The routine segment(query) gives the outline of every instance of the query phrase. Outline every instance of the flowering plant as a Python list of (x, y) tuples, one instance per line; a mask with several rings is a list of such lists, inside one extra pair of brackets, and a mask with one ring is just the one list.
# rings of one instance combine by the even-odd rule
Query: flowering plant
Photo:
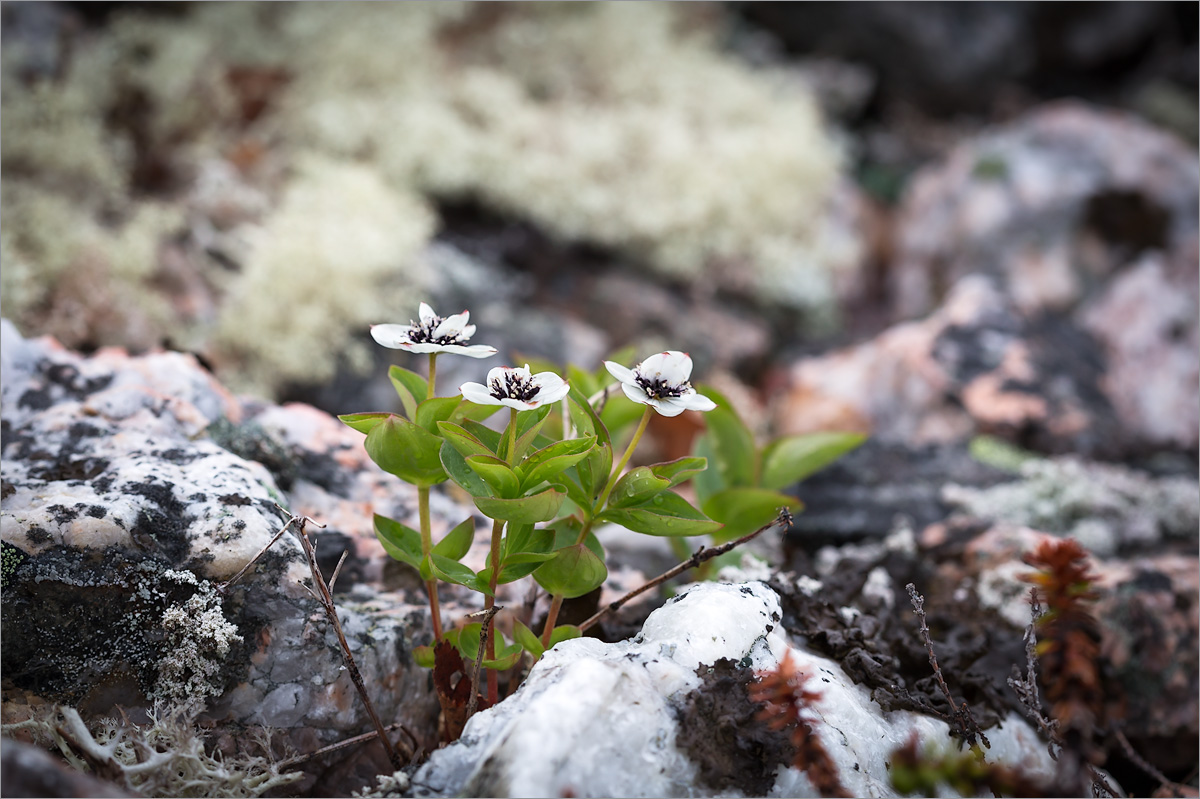
[[(687, 410), (718, 413), (722, 430), (709, 443), (722, 475), (705, 496), (721, 495), (713, 507), (725, 514), (751, 496), (755, 512), (765, 501), (793, 508), (800, 504), (793, 497), (743, 484), (735, 477), (746, 470), (744, 446), (737, 416), (691, 385), (692, 360), (685, 352), (667, 351), (652, 355), (630, 369), (612, 360), (594, 374), (568, 366), (569, 382), (550, 368), (534, 373), (529, 366), (492, 368), (484, 383), (464, 382), (455, 396), (439, 397), (435, 393), (436, 359), (442, 353), (486, 357), (494, 348), (463, 343), (475, 332), (466, 312), (442, 319), (422, 302), (419, 324), (373, 326), (371, 335), (383, 345), (429, 356), (429, 379), (396, 365), (389, 370), (403, 413), (360, 413), (339, 417), (364, 435), (366, 452), (384, 469), (418, 488), (419, 530), (376, 514), (375, 532), (390, 556), (419, 570), (429, 596), (435, 644), (445, 641), (488, 670), (488, 700), (497, 700), (496, 671), (512, 668), (526, 650), (536, 658), (558, 641), (580, 635), (579, 627), (555, 624), (563, 601), (592, 592), (607, 579), (604, 548), (594, 529), (601, 524), (616, 524), (639, 533), (677, 538), (718, 533), (724, 526), (673, 489), (707, 470), (707, 456), (689, 456), (625, 470), (654, 414), (673, 417)], [(462, 488), (492, 524), (489, 553), (484, 568), (477, 572), (460, 562), (475, 538), (474, 518), (467, 518), (434, 543), (429, 513), (429, 489), (448, 480)], [(492, 630), (497, 587), (530, 576), (550, 597), (549, 611), (539, 636), (532, 631), (530, 619), (512, 619), (512, 641)], [(436, 591), (439, 581), (461, 585), (483, 593), (487, 621), (444, 630)], [(799, 475), (793, 456), (784, 454), (785, 464), (767, 459), (772, 484), (782, 488), (788, 475)], [(509, 417), (502, 433), (482, 423), (505, 406)], [(418, 648), (418, 661), (433, 666), (436, 649)], [(615, 377), (622, 391), (608, 399)], [(637, 421), (630, 438), (623, 435)]]

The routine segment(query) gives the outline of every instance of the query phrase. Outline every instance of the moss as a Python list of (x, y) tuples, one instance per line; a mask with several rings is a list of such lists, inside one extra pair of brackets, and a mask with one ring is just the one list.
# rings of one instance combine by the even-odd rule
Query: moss
[(0, 590), (5, 589), (10, 585), (18, 568), (29, 556), (19, 548), (7, 542), (0, 542)]

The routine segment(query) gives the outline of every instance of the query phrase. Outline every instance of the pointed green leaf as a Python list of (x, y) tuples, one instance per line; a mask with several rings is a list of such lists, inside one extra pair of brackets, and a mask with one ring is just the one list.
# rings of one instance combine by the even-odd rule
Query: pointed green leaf
[(669, 487), (673, 487), (702, 472), (707, 468), (707, 459), (702, 457), (682, 457), (671, 461), (653, 464), (648, 467), (655, 476), (670, 480)]
[(454, 411), (463, 400), (460, 396), (452, 397), (436, 397), (420, 402), (417, 407), (414, 422), (432, 434), (437, 435), (439, 431), (437, 426), (438, 422), (443, 422), (450, 418)]
[(582, 637), (582, 630), (576, 625), (557, 625), (551, 633), (549, 644), (551, 648), (559, 642)]
[(399, 522), (375, 513), (374, 518), (374, 526), (377, 537), (390, 557), (418, 568), (422, 557), (421, 539), (420, 533)]
[[(695, 474), (691, 485), (695, 493), (697, 501), (701, 504), (710, 497), (729, 487), (718, 468), (710, 467), (701, 472)], [(693, 445), (693, 456), (704, 459), (710, 465), (714, 463), (715, 451), (711, 441), (712, 436), (708, 433), (698, 435)]]
[(495, 452), (474, 434), (461, 426), (448, 422), (439, 422), (437, 426), (440, 435), (465, 457), (473, 455), (483, 455), (496, 456)]
[(473, 518), (467, 518), (449, 532), (436, 544), (432, 548), (432, 553), (458, 561), (469, 551), (475, 535), (475, 522)]
[(593, 502), (592, 498), (583, 492), (582, 488), (571, 476), (579, 474), (574, 469), (570, 469), (552, 478), (551, 484), (565, 492), (568, 498), (587, 518), (591, 518), (591, 506)]
[(491, 496), (491, 490), (479, 475), (468, 466), (462, 454), (454, 447), (450, 441), (446, 439), (443, 443), (439, 453), (440, 460), (447, 474), (458, 485), (473, 496)]
[(565, 496), (563, 492), (555, 488), (550, 488), (542, 492), (528, 497), (512, 499), (489, 497), (474, 497), (475, 505), (489, 518), (511, 522), (532, 523), (547, 521), (554, 517)]
[(469, 419), (465, 419), (461, 426), (468, 432), (475, 437), (481, 442), (494, 454), (500, 455), (501, 433), (494, 430), (476, 421)]
[(637, 505), (668, 489), (671, 480), (657, 476), (647, 467), (638, 467), (627, 472), (618, 480), (608, 500), (607, 508), (621, 508)]
[(586, 398), (573, 386), (567, 398), (569, 413), (579, 436), (596, 435), (597, 443), (589, 455), (576, 466), (581, 486), (589, 497), (595, 497), (608, 479), (612, 466), (612, 444), (608, 430), (588, 403)]
[(574, 598), (588, 593), (603, 583), (607, 576), (607, 569), (603, 561), (584, 544), (570, 546), (557, 551), (554, 558), (541, 565), (534, 573), (534, 579), (546, 590), (553, 595), (560, 595), (566, 598)]
[(519, 462), (531, 443), (536, 439), (554, 406), (553, 404), (547, 404), (532, 410), (518, 412), (516, 419), (517, 431), (517, 436), (514, 449), (516, 453), (515, 457), (510, 458), (508, 451), (509, 436), (507, 429), (501, 437), (499, 454), (507, 460)]
[(728, 487), (754, 486), (756, 469), (756, 450), (753, 436), (732, 407), (731, 403), (717, 391), (708, 386), (701, 386), (696, 389), (717, 403), (717, 407), (703, 415), (714, 454), (712, 465), (719, 471)]
[(861, 445), (866, 439), (865, 435), (858, 433), (821, 432), (812, 434), (787, 436), (775, 440), (765, 448), (762, 461), (762, 486), (768, 489), (779, 490), (802, 480), (833, 462), (845, 454)]
[(598, 518), (605, 521), (610, 521), (637, 532), (661, 536), (691, 536), (712, 533), (721, 528), (721, 524), (710, 519), (673, 491), (664, 491), (646, 503), (637, 507), (606, 510)]
[(546, 447), (530, 455), (518, 469), (523, 475), (521, 479), (521, 490), (525, 491), (556, 476), (576, 464), (588, 455), (596, 441), (595, 436), (588, 436), (584, 438), (561, 441)]
[(478, 404), (464, 400), (452, 413), (448, 421), (460, 425), (467, 421), (481, 422), (495, 414), (504, 407), (500, 405)]
[(373, 428), (394, 414), (387, 413), (359, 413), (357, 414), (345, 414), (338, 417), (343, 423), (359, 432), (366, 434), (370, 433)]
[[(575, 517), (565, 517), (555, 521), (546, 528), (552, 531), (554, 535), (552, 551), (557, 551), (575, 544), (578, 540), (583, 524)], [(585, 538), (584, 545), (602, 560), (605, 560), (605, 552), (594, 532), (588, 532)]]
[[(590, 373), (573, 364), (568, 364), (566, 370), (566, 376), (570, 385), (578, 388), (583, 395), (589, 397), (596, 393), (601, 389), (603, 384), (594, 376)], [(603, 370), (608, 379), (611, 379), (606, 370)]]
[(776, 517), (781, 506), (797, 511), (803, 504), (795, 497), (769, 490), (752, 488), (731, 488), (718, 493), (703, 503), (703, 510), (715, 520), (722, 521), (727, 526), (718, 534), (714, 534), (714, 540), (720, 542), (734, 539), (760, 528)]
[(405, 414), (410, 420), (414, 419), (418, 403), (425, 399), (428, 394), (428, 383), (426, 379), (415, 373), (401, 367), (393, 365), (388, 372), (391, 381), (400, 398)]
[(506, 499), (512, 499), (518, 497), (520, 493), (520, 480), (515, 472), (510, 468), (506, 462), (494, 456), (486, 455), (472, 455), (465, 458), (468, 467), (480, 475), (491, 488), (494, 495)]
[(490, 594), (487, 583), (481, 583), (477, 580), (475, 572), (459, 562), (440, 555), (431, 553), (426, 562), (432, 575), (443, 581), (461, 585)]
[(365, 448), (371, 458), (383, 469), (418, 487), (428, 487), (444, 481), (448, 477), (439, 458), (442, 440), (420, 427), (399, 416), (392, 416), (378, 424), (366, 435)]
[(544, 652), (544, 648), (541, 643), (539, 638), (525, 625), (519, 620), (514, 620), (514, 637), (516, 642), (533, 655), (535, 660), (540, 659)]
[(609, 396), (600, 413), (599, 417), (609, 431), (611, 436), (620, 437), (621, 432), (640, 420), (646, 406), (635, 402), (626, 397), (618, 385), (610, 390)]
[(547, 553), (553, 550), (554, 534), (552, 530), (541, 528), (536, 528), (531, 524), (516, 524), (510, 523), (507, 528), (505, 537), (502, 542), (502, 559), (506, 559), (511, 555), (519, 553)]
[(415, 664), (422, 668), (433, 668), (435, 664), (435, 658), (434, 651), (432, 646), (425, 645), (413, 648), (413, 659)]

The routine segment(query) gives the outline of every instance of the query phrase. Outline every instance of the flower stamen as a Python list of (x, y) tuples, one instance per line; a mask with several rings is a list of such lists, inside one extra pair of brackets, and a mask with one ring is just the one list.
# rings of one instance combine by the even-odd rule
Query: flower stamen
[(516, 370), (511, 370), (503, 374), (503, 386), (499, 375), (488, 382), (491, 396), (499, 400), (508, 398), (526, 402), (532, 401), (540, 389), (531, 378)]
[(649, 379), (635, 371), (635, 378), (637, 383), (646, 393), (650, 399), (663, 399), (683, 396), (685, 392), (692, 389), (690, 381), (685, 381), (681, 383), (672, 383), (663, 379), (659, 376)]
[(446, 320), (438, 316), (434, 316), (426, 322), (414, 322), (410, 319), (409, 341), (415, 344), (426, 343), (442, 345), (447, 345), (464, 343), (467, 339), (459, 331), (435, 337), (434, 332)]

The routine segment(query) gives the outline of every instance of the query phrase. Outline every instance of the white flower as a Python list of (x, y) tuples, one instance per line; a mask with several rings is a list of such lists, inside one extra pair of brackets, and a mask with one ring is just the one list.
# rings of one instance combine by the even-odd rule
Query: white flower
[(531, 375), (529, 365), (519, 368), (497, 367), (490, 370), (487, 376), (487, 385), (473, 382), (464, 383), (459, 387), (464, 399), (477, 404), (488, 405), (503, 405), (519, 410), (531, 410), (543, 404), (559, 401), (569, 393), (569, 384), (558, 375), (549, 371)]
[(717, 406), (712, 400), (696, 392), (689, 381), (693, 365), (689, 355), (678, 351), (666, 351), (649, 357), (631, 370), (612, 361), (604, 361), (608, 372), (618, 379), (625, 394), (633, 401), (651, 406), (663, 416), (674, 417), (685, 410), (708, 411)]
[(375, 341), (383, 346), (415, 353), (453, 353), (475, 358), (483, 358), (496, 354), (497, 350), (493, 347), (485, 345), (465, 345), (477, 328), (468, 322), (470, 313), (466, 311), (444, 318), (438, 317), (427, 303), (421, 302), (419, 309), (420, 322), (406, 325), (396, 324), (371, 325), (371, 334)]

